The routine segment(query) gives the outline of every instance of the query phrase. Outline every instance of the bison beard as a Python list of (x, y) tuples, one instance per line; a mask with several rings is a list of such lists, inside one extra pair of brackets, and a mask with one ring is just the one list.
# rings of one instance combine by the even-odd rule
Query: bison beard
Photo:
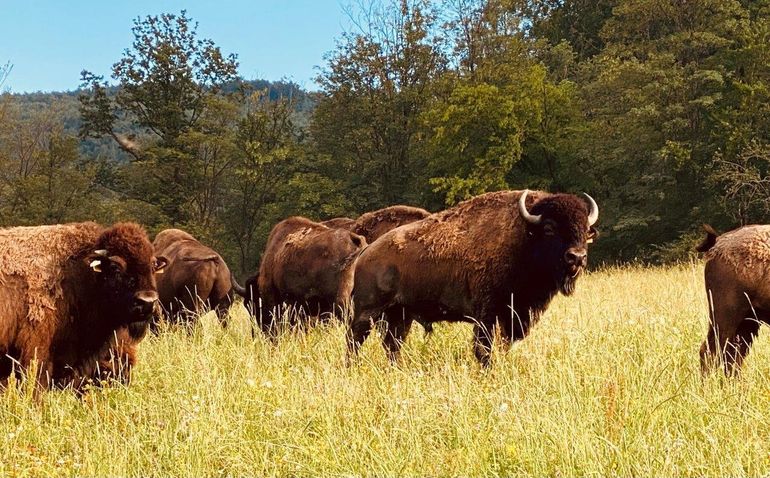
[(86, 375), (98, 375), (93, 372), (110, 344), (116, 330), (147, 322), (157, 301), (154, 273), (165, 265), (163, 257), (156, 260), (144, 230), (136, 224), (124, 223), (105, 229), (92, 222), (66, 225), (12, 228), (0, 230), (0, 293), (0, 356), (6, 357), (0, 366), (1, 380), (6, 380), (11, 370), (11, 360), (17, 361), (25, 370), (34, 359), (39, 363), (38, 383), (43, 387), (54, 385), (79, 385), (85, 382)]
[(484, 366), (488, 363), (494, 329), (499, 323), (503, 339), (507, 342), (524, 338), (558, 291), (568, 295), (574, 291), (576, 280), (587, 264), (587, 243), (597, 234), (592, 226), (598, 218), (598, 207), (589, 196), (587, 202), (577, 196), (536, 192), (501, 191), (482, 195), (420, 221), (397, 228), (382, 236), (365, 250), (357, 261), (353, 296), (355, 314), (348, 330), (348, 358), (354, 356), (370, 332), (372, 321), (383, 315), (388, 328), (382, 340), (391, 360), (397, 360), (401, 345), (417, 315), (428, 321), (468, 321), (474, 323), (474, 347), (477, 358)]

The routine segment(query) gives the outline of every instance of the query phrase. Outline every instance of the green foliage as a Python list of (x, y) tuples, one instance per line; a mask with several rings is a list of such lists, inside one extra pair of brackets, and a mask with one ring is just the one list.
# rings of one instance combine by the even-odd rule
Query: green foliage
[[(296, 213), (318, 219), (341, 215), (351, 216), (401, 202), (437, 210), (488, 190), (523, 187), (590, 194), (600, 203), (602, 236), (592, 251), (593, 260), (669, 261), (686, 256), (687, 244), (701, 223), (708, 222), (723, 230), (749, 222), (766, 222), (770, 200), (767, 159), (770, 123), (770, 6), (765, 2), (644, 0), (640, 1), (526, 0), (385, 0), (355, 4), (349, 11), (353, 28), (342, 35), (336, 49), (329, 53), (317, 81), (322, 91), (308, 94), (292, 84), (238, 80), (235, 56), (224, 56), (211, 40), (198, 38), (194, 22), (184, 12), (136, 19), (133, 43), (113, 66), (114, 86), (86, 71), (79, 99), (80, 119), (74, 117), (73, 94), (58, 95), (54, 109), (45, 95), (3, 96), (0, 104), (5, 169), (0, 220), (7, 225), (94, 218), (104, 221), (129, 218), (146, 223), (152, 232), (172, 225), (188, 229), (219, 249), (242, 271), (255, 269), (268, 232), (276, 221)], [(76, 149), (71, 137), (77, 128), (82, 140)], [(46, 115), (62, 123), (56, 129)]]
[(446, 102), (442, 102), (425, 114), (425, 122), (431, 130), (431, 144), (432, 170), (452, 175), (431, 178), (430, 183), (436, 187), (434, 191), (445, 193), (446, 202), (450, 205), (484, 192), (503, 189), (507, 186), (505, 179), (513, 164), (520, 159), (523, 136), (523, 122), (518, 116), (514, 96), (493, 85), (485, 84), (472, 85), (458, 84)]

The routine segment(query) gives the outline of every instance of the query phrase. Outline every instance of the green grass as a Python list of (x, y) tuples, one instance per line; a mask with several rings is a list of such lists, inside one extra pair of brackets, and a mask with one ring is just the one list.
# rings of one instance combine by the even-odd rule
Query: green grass
[(174, 330), (145, 340), (131, 386), (92, 391), (82, 400), (67, 392), (50, 392), (37, 404), (23, 386), (0, 395), (0, 476), (82, 475), (139, 476), (335, 476), (500, 476), (523, 475), (719, 476), (764, 475), (770, 472), (770, 351), (766, 338), (760, 337), (739, 380), (727, 380), (718, 375), (701, 380), (697, 353), (708, 323), (700, 264), (669, 268), (613, 268), (581, 278), (574, 298), (558, 297), (529, 337), (504, 354), (497, 353), (491, 369), (480, 370), (471, 354), (469, 325), (439, 324), (433, 337), (426, 341), (417, 325), (405, 347), (402, 366), (390, 366), (375, 335), (365, 344), (358, 366), (344, 368), (344, 328), (340, 325), (324, 325), (304, 334), (288, 334), (276, 346), (261, 337), (252, 340), (246, 329), (245, 311), (237, 310), (233, 328), (223, 332), (209, 313), (192, 334)]

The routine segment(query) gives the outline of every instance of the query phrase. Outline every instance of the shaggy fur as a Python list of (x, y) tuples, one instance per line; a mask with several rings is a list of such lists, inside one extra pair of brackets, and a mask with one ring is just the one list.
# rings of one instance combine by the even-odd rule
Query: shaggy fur
[(350, 298), (355, 259), (366, 244), (365, 238), (343, 229), (333, 229), (302, 217), (291, 217), (278, 223), (271, 231), (257, 277), (250, 279), (247, 285), (257, 282), (259, 294), (244, 294), (244, 304), (251, 310), (252, 295), (261, 299), (261, 306), (257, 318), (263, 331), (273, 333), (275, 307), (283, 303), (303, 306), (310, 315), (332, 313), (336, 307), (344, 305)]
[(161, 305), (170, 317), (177, 319), (190, 320), (198, 315), (205, 306), (215, 310), (222, 325), (226, 325), (225, 319), (232, 300), (231, 291), (232, 287), (230, 270), (221, 256), (212, 249), (202, 244), (187, 232), (177, 229), (167, 229), (158, 233), (153, 243), (156, 254), (164, 257), (170, 262), (163, 273), (156, 278)]
[(577, 277), (584, 265), (572, 270), (565, 261), (565, 251), (574, 249), (585, 252), (587, 243), (595, 233), (588, 225), (589, 206), (581, 198), (571, 195), (530, 192), (527, 201), (528, 212), (543, 215), (543, 222), (537, 226), (529, 224), (519, 215), (517, 202), (521, 193), (517, 191), (501, 191), (478, 196), (455, 207), (390, 231), (371, 244), (358, 259), (355, 272), (354, 301), (355, 317), (348, 330), (349, 357), (355, 354), (370, 332), (371, 322), (383, 314), (389, 328), (382, 341), (392, 360), (396, 360), (401, 344), (407, 335), (414, 317), (418, 315), (429, 321), (474, 321), (475, 349), (477, 358), (484, 364), (488, 362), (493, 331), (499, 320), (503, 338), (509, 341), (523, 338), (557, 292), (571, 294)]
[(393, 229), (402, 225), (414, 222), (428, 217), (431, 213), (423, 209), (409, 206), (400, 205), (396, 205), (379, 210), (366, 213), (359, 217), (352, 228), (352, 231), (365, 237), (368, 243), (372, 243), (379, 237)]
[[(730, 375), (738, 372), (758, 332), (760, 323), (770, 323), (770, 225), (753, 225), (740, 228), (717, 237), (715, 230), (707, 231), (708, 236), (714, 235), (713, 246), (706, 248), (704, 256), (706, 260), (704, 272), (705, 285), (709, 302), (710, 320), (709, 329), (700, 351), (702, 372), (706, 373), (713, 368), (715, 358), (720, 356), (726, 374)], [(707, 235), (706, 243), (711, 242)]]
[[(54, 226), (20, 227), (0, 230), (0, 346), (0, 380), (7, 380), (14, 360), (26, 369), (34, 358), (40, 363), (38, 380), (41, 386), (64, 384), (73, 375), (71, 371), (85, 366), (90, 361), (98, 361), (98, 355), (117, 328), (133, 323), (148, 320), (152, 302), (138, 301), (138, 297), (157, 297), (154, 277), (155, 259), (145, 231), (134, 223), (120, 223), (106, 230), (94, 223), (80, 223)], [(88, 266), (96, 260), (100, 263), (101, 273)], [(106, 250), (106, 255), (94, 254), (99, 250)]]
[(137, 322), (119, 328), (110, 335), (109, 339), (97, 353), (93, 359), (84, 362), (70, 369), (71, 376), (58, 380), (63, 384), (71, 384), (77, 390), (82, 390), (86, 384), (99, 385), (112, 381), (116, 381), (124, 385), (129, 385), (131, 380), (131, 372), (138, 359), (138, 345), (146, 335), (149, 328), (149, 322)]
[(355, 220), (350, 218), (344, 217), (337, 217), (321, 222), (321, 224), (326, 226), (330, 228), (337, 228), (349, 230), (353, 230), (352, 229), (356, 222)]

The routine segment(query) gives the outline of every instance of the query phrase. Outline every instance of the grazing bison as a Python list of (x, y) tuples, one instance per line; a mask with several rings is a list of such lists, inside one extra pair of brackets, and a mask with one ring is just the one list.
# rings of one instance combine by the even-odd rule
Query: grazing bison
[(704, 226), (707, 233), (706, 238), (696, 249), (703, 253), (706, 261), (704, 274), (706, 290), (709, 302), (710, 322), (706, 338), (700, 350), (701, 367), (704, 374), (713, 367), (715, 357), (720, 356), (726, 374), (731, 375), (738, 372), (758, 332), (760, 323), (770, 323), (770, 287), (767, 282), (770, 277), (770, 225), (750, 225), (719, 235), (709, 226)]
[(372, 321), (384, 314), (387, 330), (383, 337), (383, 344), (392, 360), (397, 360), (400, 348), (416, 314), (430, 321), (469, 321), (474, 323), (474, 352), (479, 361), (486, 366), (490, 356), (494, 328), (500, 323), (502, 337), (507, 341), (522, 339), (558, 292), (570, 295), (574, 290), (576, 279), (587, 265), (587, 245), (595, 235), (594, 224), (598, 218), (598, 206), (589, 196), (587, 202), (576, 196), (524, 190), (488, 193), (468, 200), (452, 208), (388, 232), (368, 247), (357, 259), (353, 292), (354, 316), (348, 330), (348, 359), (355, 355), (370, 332)]
[(224, 326), (228, 308), (231, 304), (231, 272), (221, 256), (212, 249), (202, 244), (187, 232), (177, 229), (166, 229), (157, 234), (153, 244), (156, 254), (166, 257), (169, 262), (163, 274), (158, 276), (157, 283), (161, 306), (174, 317), (189, 320), (199, 314), (204, 306), (214, 309), (220, 321)]
[(326, 226), (330, 228), (337, 228), (351, 230), (355, 224), (356, 220), (350, 218), (344, 217), (337, 217), (321, 222), (321, 224)]
[(275, 307), (283, 303), (304, 306), (309, 314), (320, 314), (332, 313), (336, 306), (343, 306), (349, 299), (353, 283), (354, 260), (366, 245), (365, 238), (343, 229), (333, 229), (302, 217), (291, 217), (280, 222), (273, 228), (269, 236), (258, 274), (247, 283), (258, 283), (258, 295), (244, 287), (236, 286), (235, 290), (244, 297), (244, 304), (251, 310), (251, 300), (258, 296), (261, 300), (261, 307), (256, 315), (263, 331), (270, 333), (273, 329)]
[(429, 216), (431, 213), (423, 209), (409, 206), (399, 205), (395, 205), (361, 215), (355, 222), (351, 230), (357, 234), (364, 236), (369, 244), (373, 243), (379, 237), (397, 227), (423, 219)]
[(9, 228), (0, 230), (0, 365), (0, 380), (7, 380), (15, 361), (25, 370), (34, 359), (39, 363), (37, 381), (41, 387), (70, 384), (101, 359), (116, 330), (149, 320), (158, 299), (155, 276), (166, 264), (165, 258), (155, 256), (145, 231), (134, 223), (120, 223), (106, 229), (93, 222), (50, 226)]

